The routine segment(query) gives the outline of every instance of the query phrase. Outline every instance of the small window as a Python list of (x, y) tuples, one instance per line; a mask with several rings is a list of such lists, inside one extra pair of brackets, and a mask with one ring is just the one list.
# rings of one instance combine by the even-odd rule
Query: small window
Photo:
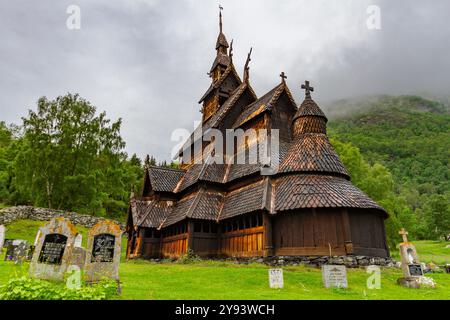
[(196, 222), (195, 224), (194, 222), (194, 232), (201, 232), (201, 223)]
[(233, 222), (233, 229), (231, 230), (235, 231), (238, 230), (238, 221), (236, 220), (234, 221)]
[(213, 233), (217, 233), (218, 231), (218, 227), (216, 223), (212, 223), (211, 226), (211, 232)]
[(245, 229), (244, 228), (244, 221), (241, 217), (238, 222), (239, 222), (239, 230)]
[(251, 227), (256, 227), (257, 225), (257, 219), (256, 215), (252, 215), (251, 218)]
[(209, 233), (210, 231), (210, 226), (209, 222), (205, 222), (203, 225), (203, 232), (205, 233)]

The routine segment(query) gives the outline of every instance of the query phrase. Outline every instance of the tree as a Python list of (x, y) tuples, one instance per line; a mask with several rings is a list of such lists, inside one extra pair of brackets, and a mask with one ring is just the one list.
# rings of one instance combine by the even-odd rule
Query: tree
[[(132, 180), (129, 174), (122, 172), (122, 164), (126, 159), (126, 154), (121, 151), (125, 145), (120, 135), (121, 120), (111, 123), (104, 112), (96, 116), (96, 108), (76, 94), (68, 94), (52, 100), (43, 97), (38, 100), (37, 111), (30, 110), (28, 117), (23, 118), (24, 138), (24, 143), (15, 160), (16, 174), (15, 184), (19, 192), (28, 195), (33, 204), (53, 208), (75, 210), (93, 213), (101, 211), (104, 204), (112, 200), (123, 201), (131, 187)], [(124, 183), (130, 183), (126, 190)]]

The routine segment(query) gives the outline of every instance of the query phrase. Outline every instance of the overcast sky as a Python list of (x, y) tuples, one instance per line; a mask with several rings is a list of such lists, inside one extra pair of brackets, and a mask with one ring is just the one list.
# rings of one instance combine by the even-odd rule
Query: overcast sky
[[(280, 71), (284, 71), (288, 77), (287, 82), (299, 103), (303, 97), (298, 85), (307, 78), (315, 88), (314, 97), (319, 104), (335, 99), (371, 94), (450, 93), (450, 0), (421, 1), (309, 0), (223, 0), (219, 1), (207, 0), (166, 1), (152, 0), (38, 0), (0, 0), (0, 121), (19, 123), (29, 108), (35, 108), (37, 99), (44, 95), (51, 98), (70, 92), (79, 94), (91, 102), (101, 111), (105, 110), (111, 119), (123, 118), (122, 134), (127, 144), (126, 151), (141, 156), (151, 153), (161, 160), (169, 158), (174, 142), (170, 142), (170, 133), (177, 128), (193, 129), (193, 121), (200, 119), (198, 100), (209, 86), (210, 78), (206, 75), (215, 57), (214, 47), (218, 32), (218, 3), (223, 6), (224, 32), (228, 40), (234, 39), (234, 62), (240, 74), (249, 48), (253, 47), (250, 75), (252, 85), (259, 97), (278, 84)], [(81, 10), (81, 30), (71, 30), (66, 27), (67, 9), (71, 5), (78, 5)], [(381, 11), (381, 30), (368, 29), (366, 23), (369, 16), (366, 9), (371, 5), (378, 5)]]

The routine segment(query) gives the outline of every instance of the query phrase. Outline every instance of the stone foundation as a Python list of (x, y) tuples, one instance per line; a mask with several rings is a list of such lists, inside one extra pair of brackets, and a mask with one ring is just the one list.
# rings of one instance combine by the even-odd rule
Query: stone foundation
[[(398, 266), (395, 260), (389, 257), (389, 258), (358, 256), (349, 255), (347, 256), (285, 256), (263, 257), (258, 257), (244, 258), (240, 257), (232, 258), (212, 258), (208, 260), (221, 261), (227, 261), (234, 262), (238, 264), (261, 263), (276, 267), (305, 265), (315, 267), (319, 267), (326, 264), (344, 265), (349, 268), (354, 268), (374, 265), (397, 268)], [(150, 259), (150, 261), (159, 262), (176, 261), (176, 259)]]
[[(73, 212), (67, 212), (59, 210), (48, 209), (44, 208), (36, 208), (29, 206), (17, 206), (15, 207), (11, 207), (0, 210), (0, 225), (2, 224), (7, 225), (17, 220), (27, 219), (39, 221), (48, 221), (55, 217), (63, 217), (70, 220), (73, 224), (77, 224), (85, 227), (90, 228), (100, 221), (106, 218), (92, 216), (88, 215), (83, 215)], [(117, 222), (121, 227), (123, 231), (125, 229), (125, 225)]]

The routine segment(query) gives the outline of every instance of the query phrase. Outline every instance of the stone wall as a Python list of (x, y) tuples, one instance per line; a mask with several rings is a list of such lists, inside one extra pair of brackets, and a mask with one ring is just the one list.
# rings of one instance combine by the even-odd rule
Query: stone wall
[[(23, 219), (27, 219), (41, 221), (48, 221), (55, 217), (59, 217), (60, 216), (69, 219), (72, 223), (80, 225), (85, 227), (90, 228), (95, 225), (98, 221), (106, 219), (104, 218), (87, 215), (84, 215), (73, 212), (67, 212), (59, 210), (48, 209), (44, 208), (36, 208), (29, 206), (17, 206), (15, 207), (11, 207), (0, 210), (0, 223), (5, 225), (9, 224), (14, 221)], [(125, 224), (114, 221), (121, 226), (122, 230), (126, 229), (125, 228)]]

